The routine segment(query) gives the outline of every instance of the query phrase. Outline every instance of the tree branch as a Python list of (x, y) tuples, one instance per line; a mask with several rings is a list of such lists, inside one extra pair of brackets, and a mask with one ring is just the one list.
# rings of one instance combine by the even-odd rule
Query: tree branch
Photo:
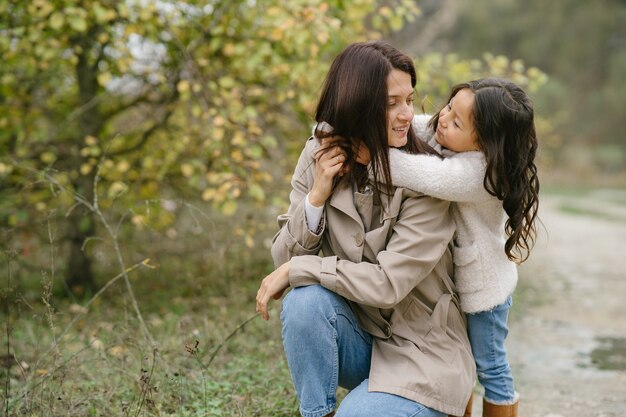
[(151, 136), (161, 128), (166, 125), (169, 119), (174, 112), (174, 106), (171, 105), (178, 99), (180, 94), (177, 89), (177, 85), (180, 80), (180, 73), (178, 73), (171, 82), (172, 86), (172, 93), (165, 101), (163, 105), (165, 106), (165, 112), (161, 119), (153, 124), (150, 128), (143, 132), (139, 141), (130, 147), (118, 150), (113, 152), (109, 152), (109, 155), (113, 157), (133, 152), (143, 147), (147, 143)]

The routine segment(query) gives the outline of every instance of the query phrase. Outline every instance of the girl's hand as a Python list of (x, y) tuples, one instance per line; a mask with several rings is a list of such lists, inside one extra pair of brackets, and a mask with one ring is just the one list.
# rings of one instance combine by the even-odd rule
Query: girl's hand
[(316, 162), (316, 166), (314, 182), (311, 190), (309, 194), (309, 202), (314, 206), (318, 207), (323, 206), (326, 201), (332, 194), (333, 190), (334, 180), (337, 175), (344, 175), (342, 170), (346, 158), (340, 147), (332, 145), (332, 140), (322, 139), (322, 147), (315, 156)]
[(356, 162), (363, 165), (367, 165), (369, 164), (371, 160), (371, 156), (368, 148), (362, 143), (358, 146), (358, 147), (355, 152), (356, 156)]
[(270, 298), (278, 300), (289, 286), (289, 272), (290, 262), (286, 262), (270, 274), (263, 279), (260, 287), (257, 293), (256, 300), (256, 311), (261, 314), (262, 318), (265, 320), (269, 320), (268, 305)]

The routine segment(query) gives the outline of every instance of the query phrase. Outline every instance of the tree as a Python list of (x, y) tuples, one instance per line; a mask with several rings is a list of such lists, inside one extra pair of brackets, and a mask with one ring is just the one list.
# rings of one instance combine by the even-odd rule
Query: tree
[[(93, 290), (96, 286), (91, 248), (99, 234), (93, 213), (74, 201), (71, 192), (93, 202), (95, 179), (107, 191), (97, 195), (103, 207), (121, 206), (129, 210), (134, 224), (172, 220), (166, 209), (141, 210), (140, 203), (173, 193), (199, 196), (227, 214), (233, 214), (242, 195), (262, 203), (265, 199), (264, 186), (273, 179), (262, 167), (278, 138), (287, 137), (307, 119), (314, 95), (332, 56), (350, 42), (379, 36), (413, 18), (419, 12), (411, 0), (392, 0), (381, 6), (374, 0), (344, 1), (217, 1), (36, 0), (25, 2), (14, 0), (0, 3), (0, 52), (4, 60), (0, 72), (0, 217), (3, 245), (16, 244), (28, 233), (41, 233), (40, 224), (51, 217), (65, 219), (61, 238), (66, 244), (65, 280), (73, 291)], [(71, 193), (58, 193), (61, 187)]]

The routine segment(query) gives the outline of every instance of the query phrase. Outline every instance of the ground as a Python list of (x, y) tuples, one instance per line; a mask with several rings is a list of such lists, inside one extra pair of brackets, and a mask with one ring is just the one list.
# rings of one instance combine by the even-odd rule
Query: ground
[[(507, 343), (509, 357), (521, 397), (519, 415), (525, 417), (621, 417), (626, 415), (626, 190), (597, 190), (574, 195), (559, 193), (542, 196), (540, 215), (543, 224), (536, 247), (530, 259), (520, 267), (520, 280), (515, 296), (519, 303), (510, 320), (510, 334)], [(474, 405), (474, 416), (481, 416), (481, 400), (479, 395)]]

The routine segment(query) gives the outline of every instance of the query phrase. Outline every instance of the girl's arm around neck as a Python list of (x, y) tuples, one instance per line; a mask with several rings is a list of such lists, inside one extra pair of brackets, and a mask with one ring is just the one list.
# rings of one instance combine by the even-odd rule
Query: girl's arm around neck
[(455, 202), (480, 202), (495, 198), (486, 191), (483, 184), (485, 173), (485, 160), (483, 154), (479, 152), (464, 152), (442, 159), (434, 155), (416, 154), (408, 154), (392, 147), (389, 152), (392, 184), (397, 187), (407, 188), (440, 199)]

